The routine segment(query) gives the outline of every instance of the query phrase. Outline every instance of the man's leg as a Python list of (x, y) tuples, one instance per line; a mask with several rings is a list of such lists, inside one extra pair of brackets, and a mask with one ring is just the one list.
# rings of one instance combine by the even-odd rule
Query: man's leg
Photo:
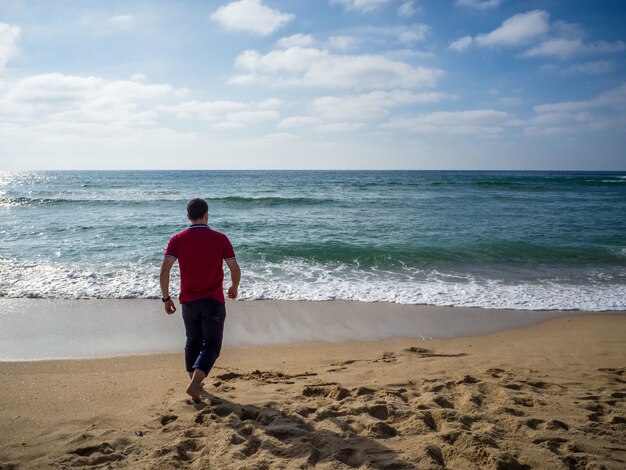
[(182, 303), (182, 315), (184, 322), (186, 335), (185, 356), (185, 361), (186, 369), (189, 375), (191, 379), (194, 371), (194, 365), (199, 355), (202, 348), (203, 339), (202, 336), (202, 327), (200, 311), (196, 302)]
[(204, 379), (206, 375), (201, 369), (196, 368), (191, 376), (191, 381), (186, 391), (187, 394), (191, 397), (193, 401), (197, 403), (201, 402), (200, 393), (200, 388)]
[(202, 303), (201, 325), (203, 338), (201, 350), (193, 366), (194, 370), (187, 392), (195, 401), (199, 401), (199, 390), (203, 380), (207, 376), (221, 352), (225, 314), (225, 306), (219, 302), (212, 299), (204, 299)]

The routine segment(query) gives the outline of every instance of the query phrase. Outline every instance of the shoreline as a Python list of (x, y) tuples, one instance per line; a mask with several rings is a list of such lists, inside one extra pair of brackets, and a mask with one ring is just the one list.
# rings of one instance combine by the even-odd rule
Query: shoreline
[(626, 315), (593, 314), (556, 317), (528, 326), (480, 335), (443, 339), (399, 338), (380, 341), (315, 342), (281, 345), (225, 347), (205, 384), (202, 404), (192, 404), (184, 392), (187, 382), (182, 352), (106, 358), (0, 363), (0, 466), (10, 468), (66, 468), (75, 467), (159, 469), (174, 468), (318, 468), (322, 469), (377, 468), (526, 468), (559, 469), (577, 467), (619, 469), (626, 463), (626, 447), (622, 439), (626, 430)]
[[(403, 337), (434, 338), (449, 338), (480, 335), (523, 327), (554, 318), (569, 316), (594, 315), (625, 315), (626, 311), (612, 311), (598, 312), (582, 311), (488, 309), (473, 307), (450, 307), (345, 301), (286, 301), (260, 300), (256, 301), (227, 301), (227, 316), (224, 335), (224, 346), (249, 346), (284, 345), (321, 342), (380, 341)], [(0, 333), (0, 361), (43, 360), (108, 357), (176, 352), (184, 346), (184, 332), (180, 304), (176, 303), (178, 312), (169, 316), (164, 312), (160, 301), (140, 299), (98, 300), (12, 299), (0, 298), (0, 320), (4, 326)]]

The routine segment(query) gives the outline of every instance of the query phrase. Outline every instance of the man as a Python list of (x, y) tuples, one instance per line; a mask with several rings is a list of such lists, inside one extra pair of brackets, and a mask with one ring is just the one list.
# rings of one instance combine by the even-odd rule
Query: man
[(217, 359), (221, 350), (225, 312), (223, 285), (223, 260), (227, 263), (231, 276), (231, 284), (228, 290), (228, 297), (234, 300), (237, 296), (241, 273), (231, 243), (225, 235), (208, 227), (208, 204), (200, 198), (190, 200), (187, 206), (187, 216), (191, 224), (187, 229), (173, 236), (167, 246), (160, 274), (160, 282), (165, 310), (169, 314), (173, 314), (177, 309), (169, 294), (170, 270), (175, 261), (179, 262), (181, 285), (179, 300), (182, 306), (182, 312), (186, 333), (185, 357), (186, 367), (191, 380), (186, 392), (196, 403), (200, 401), (200, 387)]

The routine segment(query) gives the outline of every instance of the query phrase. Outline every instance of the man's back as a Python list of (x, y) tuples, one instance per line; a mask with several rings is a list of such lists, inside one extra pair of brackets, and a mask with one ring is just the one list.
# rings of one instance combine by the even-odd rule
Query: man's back
[(181, 277), (181, 291), (179, 299), (181, 303), (189, 302), (200, 299), (211, 298), (224, 304), (223, 283), (223, 260), (227, 260), (235, 257), (231, 243), (225, 235), (210, 228), (206, 225), (192, 225), (187, 229), (175, 235), (168, 244), (165, 255), (178, 259)]

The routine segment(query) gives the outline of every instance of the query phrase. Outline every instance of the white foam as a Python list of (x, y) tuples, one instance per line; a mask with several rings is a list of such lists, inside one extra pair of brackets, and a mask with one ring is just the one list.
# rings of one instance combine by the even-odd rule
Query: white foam
[[(421, 271), (416, 269), (405, 269), (399, 273), (373, 269), (367, 270), (339, 264), (331, 265), (292, 260), (280, 263), (266, 263), (262, 266), (242, 266), (244, 275), (240, 290), (241, 300), (311, 300), (315, 301), (342, 300), (447, 306), (480, 307), (504, 309), (543, 310), (586, 310), (591, 311), (626, 310), (626, 284), (601, 273), (596, 273), (585, 283), (573, 283), (550, 281), (516, 282), (494, 279), (479, 279), (471, 275)], [(18, 298), (105, 299), (160, 298), (158, 266), (99, 266), (97, 270), (76, 265), (70, 266), (48, 262), (38, 264), (0, 259), (0, 297)], [(177, 269), (173, 269), (172, 287), (174, 296), (179, 282)]]

